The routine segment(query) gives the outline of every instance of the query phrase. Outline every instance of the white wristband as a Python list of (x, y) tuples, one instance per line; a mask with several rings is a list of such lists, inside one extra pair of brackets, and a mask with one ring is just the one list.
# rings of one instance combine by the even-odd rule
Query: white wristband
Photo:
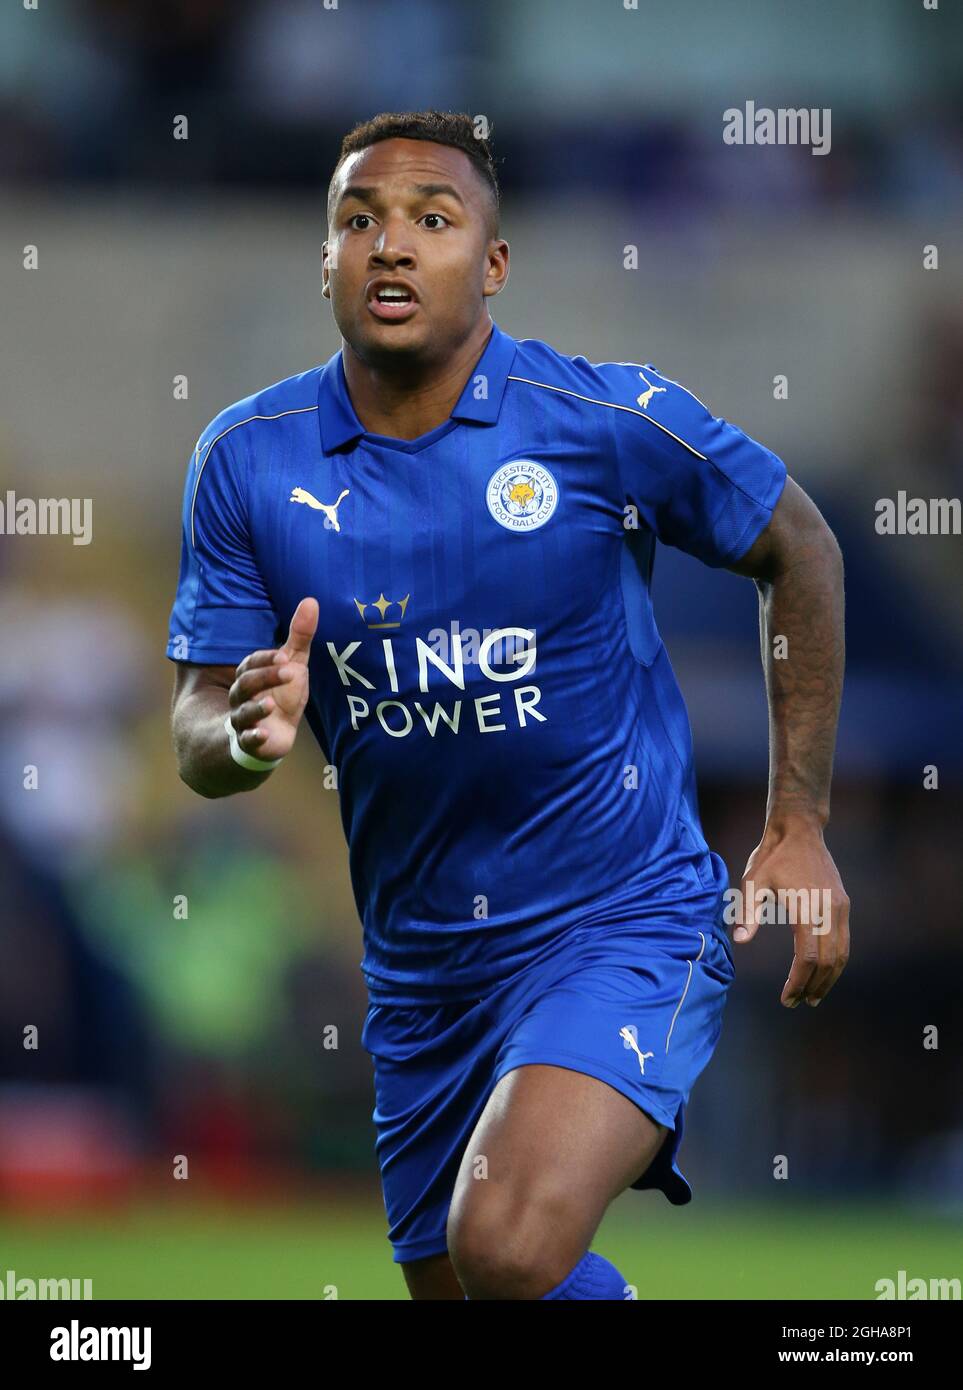
[(248, 770), (255, 771), (267, 771), (277, 767), (282, 762), (283, 758), (270, 761), (262, 760), (248, 754), (240, 747), (236, 731), (231, 720), (230, 713), (225, 717), (224, 726), (229, 736), (231, 756), (235, 762)]

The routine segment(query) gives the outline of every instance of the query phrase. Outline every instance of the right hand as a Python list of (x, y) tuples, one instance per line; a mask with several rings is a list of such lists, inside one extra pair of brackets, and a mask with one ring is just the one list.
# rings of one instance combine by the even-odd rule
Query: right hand
[(237, 666), (235, 680), (229, 691), (230, 715), (242, 750), (252, 756), (268, 761), (283, 757), (292, 749), (309, 692), (308, 663), (311, 645), (319, 620), (319, 607), (317, 599), (303, 598), (292, 616), (287, 641), (280, 649), (256, 651), (250, 654)]

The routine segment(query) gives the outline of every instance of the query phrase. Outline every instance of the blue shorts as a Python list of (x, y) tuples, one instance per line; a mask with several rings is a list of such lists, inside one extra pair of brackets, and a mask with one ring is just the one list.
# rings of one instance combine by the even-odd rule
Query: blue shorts
[(551, 1064), (594, 1076), (621, 1092), (670, 1131), (653, 1163), (631, 1187), (660, 1189), (675, 1206), (691, 1201), (691, 1188), (676, 1163), (690, 1089), (710, 1059), (720, 1033), (723, 1006), (735, 973), (731, 949), (723, 928), (709, 923), (703, 929), (646, 925), (578, 929), (480, 999), (439, 1005), (370, 1005), (361, 1041), (374, 1060), (376, 1146), (395, 1261), (410, 1261), (445, 1252), (449, 1205), (463, 1153), (491, 1093), (502, 1076), (522, 1064)]

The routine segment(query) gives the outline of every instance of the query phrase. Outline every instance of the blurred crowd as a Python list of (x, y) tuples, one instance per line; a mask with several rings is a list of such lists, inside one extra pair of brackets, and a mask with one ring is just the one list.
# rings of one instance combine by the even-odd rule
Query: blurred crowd
[[(426, 106), (468, 110), (499, 126), (496, 138), (506, 192), (619, 193), (621, 199), (680, 220), (695, 212), (752, 206), (765, 216), (810, 208), (893, 211), (958, 206), (963, 198), (963, 137), (958, 76), (947, 62), (947, 49), (963, 41), (958, 14), (928, 25), (904, 6), (850, 0), (845, 14), (823, 0), (781, 14), (781, 28), (756, 0), (747, 0), (725, 25), (725, 45), (716, 45), (711, 0), (690, 0), (658, 26), (645, 24), (645, 2), (599, 15), (581, 0), (530, 0), (521, 9), (508, 0), (477, 6), (465, 0), (365, 0), (361, 5), (307, 0), (76, 0), (22, 15), (12, 5), (0, 21), (0, 110), (6, 137), (0, 146), (0, 177), (22, 183), (72, 181), (204, 188), (207, 184), (315, 188), (334, 163), (340, 136), (350, 125), (379, 111)], [(787, 69), (787, 107), (832, 105), (835, 158), (820, 158), (793, 146), (733, 150), (719, 161), (723, 109), (766, 98), (765, 64), (753, 59), (760, 38), (776, 47), (771, 64)], [(840, 26), (862, 59), (848, 70), (832, 62), (833, 31)], [(793, 82), (793, 57), (809, 58), (815, 82)], [(174, 119), (189, 117), (187, 139), (172, 139)], [(558, 40), (567, 31), (577, 49), (567, 52)]]

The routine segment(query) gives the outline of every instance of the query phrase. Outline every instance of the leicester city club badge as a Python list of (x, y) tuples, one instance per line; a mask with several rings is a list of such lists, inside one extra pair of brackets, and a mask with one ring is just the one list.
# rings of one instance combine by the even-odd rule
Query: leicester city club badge
[(544, 525), (555, 511), (558, 501), (558, 489), (554, 478), (547, 468), (530, 460), (514, 460), (502, 466), (493, 474), (487, 486), (486, 498), (489, 512), (498, 523), (507, 529), (518, 532), (531, 531)]

